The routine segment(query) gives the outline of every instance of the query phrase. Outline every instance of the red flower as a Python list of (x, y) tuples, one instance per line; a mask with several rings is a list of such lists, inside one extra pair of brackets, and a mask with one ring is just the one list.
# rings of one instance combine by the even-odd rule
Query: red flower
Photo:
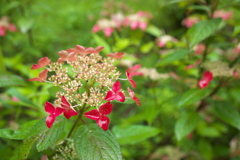
[(106, 56), (118, 59), (121, 59), (123, 57), (124, 53), (122, 52), (116, 52), (114, 53), (110, 53), (106, 55)]
[(60, 107), (56, 107), (55, 109), (54, 105), (49, 102), (46, 102), (44, 106), (46, 112), (50, 114), (46, 119), (46, 124), (48, 128), (52, 128), (51, 127), (55, 120), (57, 116), (58, 116), (65, 111), (65, 109)]
[(104, 28), (103, 30), (104, 34), (106, 37), (110, 37), (112, 33), (114, 30), (113, 28), (109, 27), (108, 28)]
[(61, 105), (63, 109), (64, 108), (65, 109), (64, 114), (64, 116), (68, 119), (72, 116), (74, 116), (78, 114), (73, 108), (70, 104), (63, 95), (61, 98), (61, 103), (62, 101)]
[[(76, 54), (81, 54), (84, 58), (87, 54), (94, 53), (98, 53), (105, 47), (99, 46), (95, 48), (95, 49), (91, 47), (87, 48), (84, 47), (80, 45), (76, 45), (75, 48), (70, 49), (73, 50), (74, 50)], [(69, 48), (67, 51), (70, 50)]]
[(75, 52), (72, 52), (68, 53), (67, 51), (63, 50), (61, 51), (58, 52), (58, 53), (60, 57), (58, 60), (58, 62), (71, 61), (76, 61)]
[(45, 71), (44, 69), (41, 73), (40, 71), (39, 77), (33, 78), (28, 80), (31, 81), (35, 81), (44, 82), (45, 81), (47, 77), (48, 71), (46, 68)]
[(113, 105), (109, 102), (106, 103), (102, 105), (101, 105), (99, 109), (94, 109), (85, 113), (84, 112), (84, 116), (93, 120), (96, 120), (96, 122), (100, 128), (101, 127), (104, 131), (108, 130), (108, 125), (109, 127), (110, 120), (106, 115), (110, 114), (112, 111), (112, 107)]
[(203, 74), (203, 79), (199, 80), (198, 85), (200, 89), (202, 89), (208, 86), (209, 82), (211, 82), (213, 78), (213, 76), (211, 72), (209, 71), (205, 71)]
[(125, 101), (125, 97), (123, 93), (124, 92), (120, 92), (121, 86), (120, 82), (118, 81), (116, 81), (113, 85), (112, 90), (107, 92), (107, 94), (105, 98), (106, 101), (116, 100), (115, 99), (118, 101), (123, 102)]
[(38, 64), (36, 64), (32, 65), (31, 70), (32, 70), (44, 67), (50, 63), (51, 61), (48, 57), (44, 57), (40, 59), (39, 58)]
[(135, 102), (139, 107), (141, 105), (140, 101), (136, 96), (135, 98), (134, 93), (129, 87), (128, 90), (130, 96)]
[(126, 75), (128, 80), (133, 88), (136, 88), (136, 84), (134, 80), (132, 80), (132, 77), (131, 72), (130, 74), (127, 70), (126, 72)]
[(10, 23), (8, 27), (8, 30), (13, 32), (17, 32), (17, 28), (16, 27), (14, 24)]
[(4, 36), (2, 37), (6, 36), (6, 27), (4, 26), (0, 26), (0, 36)]
[(131, 73), (132, 76), (141, 76), (144, 74), (141, 72), (137, 72), (138, 69), (142, 67), (141, 66), (140, 64), (138, 64), (134, 65), (134, 66), (127, 69), (127, 72)]

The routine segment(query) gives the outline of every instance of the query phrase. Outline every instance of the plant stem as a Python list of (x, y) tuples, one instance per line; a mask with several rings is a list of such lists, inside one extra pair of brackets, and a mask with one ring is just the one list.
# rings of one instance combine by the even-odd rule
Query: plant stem
[(0, 44), (0, 73), (2, 73), (6, 72), (6, 69), (4, 65), (4, 60), (2, 59), (4, 59), (1, 46)]

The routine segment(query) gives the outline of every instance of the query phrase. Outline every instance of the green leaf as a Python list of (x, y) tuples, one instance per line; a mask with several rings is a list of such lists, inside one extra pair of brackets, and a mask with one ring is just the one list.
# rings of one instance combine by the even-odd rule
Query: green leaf
[(157, 27), (153, 25), (150, 24), (150, 26), (149, 24), (146, 30), (146, 32), (156, 37), (160, 37), (162, 35), (162, 31)]
[(122, 39), (117, 40), (116, 44), (114, 48), (115, 51), (120, 51), (124, 49), (130, 45), (130, 40), (126, 38)]
[[(49, 129), (43, 133), (38, 141), (37, 145), (37, 149), (39, 152), (45, 150), (50, 146), (56, 142), (58, 141), (62, 134), (64, 130), (65, 123), (64, 122), (66, 121), (62, 120), (57, 120), (54, 122), (54, 126)], [(44, 125), (46, 125), (45, 122)]]
[[(20, 150), (19, 149), (18, 160), (22, 160), (27, 158), (30, 151), (35, 141), (39, 140), (37, 144), (37, 147), (38, 151), (41, 151), (45, 149), (54, 143), (58, 140), (60, 136), (63, 131), (62, 125), (63, 125), (63, 117), (61, 116), (62, 117), (57, 117), (55, 121), (53, 126), (50, 129), (46, 127), (45, 119), (42, 119), (37, 122), (31, 129), (28, 133), (23, 142), (23, 144)], [(60, 133), (54, 133), (56, 132), (62, 132)], [(45, 137), (47, 139), (41, 139)], [(50, 137), (54, 138), (50, 140)], [(62, 131), (60, 131), (61, 129)], [(54, 137), (55, 136), (57, 137)], [(47, 141), (44, 141), (45, 140)]]
[(211, 105), (213, 105), (214, 112), (217, 116), (228, 124), (229, 124), (234, 127), (240, 130), (240, 115), (238, 111), (231, 103), (227, 102), (215, 102)]
[(199, 101), (204, 98), (208, 95), (210, 94), (211, 90), (210, 90), (207, 88), (203, 89), (195, 88), (193, 89), (192, 89), (183, 94), (183, 95), (179, 102), (178, 101), (178, 105), (179, 107), (189, 105)]
[(0, 137), (11, 139), (15, 139), (17, 140), (24, 139), (33, 125), (38, 121), (36, 120), (32, 121), (31, 121), (25, 124), (23, 124), (19, 130), (14, 130), (16, 131), (9, 129), (1, 129), (0, 132)]
[(98, 46), (102, 46), (105, 48), (101, 51), (107, 54), (111, 52), (111, 47), (110, 46), (106, 41), (96, 34), (92, 34), (93, 37)]
[(182, 138), (186, 136), (194, 130), (201, 119), (199, 115), (197, 114), (199, 113), (192, 112), (188, 112), (190, 113), (185, 113), (179, 118), (181, 119), (178, 119), (175, 125), (175, 129), (174, 129), (177, 140), (181, 140)]
[(121, 160), (122, 158), (119, 144), (114, 136), (109, 130), (107, 131), (102, 130), (100, 127), (95, 124), (91, 124), (89, 125), (83, 125), (78, 128), (77, 129), (73, 141), (74, 139), (74, 145), (77, 153), (80, 159), (95, 160)]
[(160, 66), (172, 63), (173, 62), (181, 59), (185, 57), (189, 52), (187, 49), (180, 49), (182, 50), (178, 50), (174, 52), (173, 52), (168, 55), (157, 64), (157, 67)]
[(149, 42), (141, 46), (140, 51), (141, 49), (141, 52), (145, 53), (149, 53), (151, 50), (154, 44), (153, 42)]
[(234, 28), (233, 34), (232, 35), (233, 37), (240, 33), (240, 23), (238, 26), (237, 24)]
[(187, 39), (189, 43), (189, 47), (191, 48), (193, 47), (200, 42), (216, 32), (221, 21), (221, 18), (216, 18), (218, 19), (214, 19), (198, 22), (200, 23), (197, 23), (188, 30), (186, 34)]
[(126, 144), (134, 144), (155, 136), (159, 134), (160, 130), (159, 128), (152, 127), (148, 126), (138, 125), (130, 125), (132, 126), (122, 127), (116, 126), (113, 128), (113, 132), (116, 136), (117, 139), (119, 143), (123, 145)]
[(16, 75), (0, 75), (0, 87), (4, 87), (15, 86), (23, 85), (25, 84), (24, 80), (20, 77)]

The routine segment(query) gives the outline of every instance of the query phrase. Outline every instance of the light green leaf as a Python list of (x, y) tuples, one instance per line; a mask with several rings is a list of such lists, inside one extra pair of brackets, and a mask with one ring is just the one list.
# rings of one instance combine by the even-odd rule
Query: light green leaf
[(162, 31), (157, 27), (153, 25), (150, 24), (150, 26), (149, 24), (146, 30), (146, 32), (156, 37), (160, 37), (162, 35)]
[(198, 124), (201, 119), (199, 115), (197, 114), (199, 113), (192, 112), (188, 112), (190, 113), (186, 113), (182, 114), (182, 116), (177, 121), (175, 125), (175, 129), (174, 129), (177, 140), (181, 140), (182, 138), (186, 136), (194, 130)]
[(206, 89), (193, 88), (195, 89), (192, 89), (183, 94), (183, 95), (179, 102), (178, 101), (178, 105), (179, 107), (189, 105), (199, 101), (204, 98), (208, 95), (210, 94), (211, 90), (204, 88)]
[(31, 128), (37, 121), (38, 120), (33, 120), (35, 121), (31, 121), (25, 124), (23, 124), (19, 130), (3, 129), (0, 130), (0, 137), (11, 139), (15, 139), (17, 140), (24, 139), (25, 137), (28, 133)]
[(159, 134), (161, 129), (149, 126), (137, 125), (132, 125), (130, 126), (124, 127), (116, 126), (113, 128), (113, 132), (115, 135), (119, 143), (123, 145), (128, 144), (134, 144), (155, 136)]
[(149, 53), (152, 48), (154, 44), (153, 42), (149, 42), (141, 46), (141, 49), (140, 47), (141, 52), (145, 53)]
[(157, 67), (160, 66), (168, 64), (181, 59), (185, 57), (189, 52), (187, 49), (180, 49), (182, 50), (178, 50), (173, 52), (168, 55), (157, 64)]
[(0, 76), (0, 87), (4, 87), (15, 86), (23, 85), (25, 84), (24, 80), (20, 77), (16, 75), (9, 75), (3, 74), (1, 75)]
[(188, 30), (186, 34), (187, 39), (189, 43), (189, 47), (191, 48), (193, 47), (200, 42), (216, 32), (221, 21), (221, 18), (216, 18), (218, 19), (214, 19), (198, 22), (200, 23), (197, 23)]
[(75, 149), (80, 159), (93, 160), (121, 160), (122, 158), (121, 154), (120, 147), (114, 135), (109, 130), (107, 131), (102, 130), (100, 127), (95, 124), (91, 124), (89, 125), (83, 125), (78, 128), (77, 129), (74, 138), (74, 143)]
[(107, 54), (110, 53), (111, 53), (111, 48), (107, 42), (99, 36), (96, 34), (92, 34), (93, 37), (95, 41), (98, 46), (102, 46), (105, 48), (101, 51)]
[(114, 51), (120, 51), (124, 49), (130, 45), (130, 40), (126, 38), (125, 39), (121, 39), (117, 40), (116, 44), (114, 48)]
[(231, 103), (225, 102), (215, 102), (211, 105), (213, 105), (214, 113), (221, 119), (232, 126), (240, 130), (240, 115), (238, 111)]
[(233, 37), (240, 33), (240, 23), (238, 26), (237, 24), (234, 28), (233, 34), (232, 35)]

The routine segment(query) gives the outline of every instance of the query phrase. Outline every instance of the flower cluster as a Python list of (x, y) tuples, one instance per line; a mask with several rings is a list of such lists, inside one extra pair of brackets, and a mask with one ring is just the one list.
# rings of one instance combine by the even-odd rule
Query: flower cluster
[[(117, 59), (121, 59), (123, 57), (123, 53), (119, 52), (107, 54), (106, 58), (103, 57), (98, 53), (105, 47), (87, 48), (77, 44), (74, 48), (63, 50), (58, 52), (59, 58), (57, 62), (52, 62), (48, 57), (44, 57), (39, 60), (37, 64), (32, 65), (31, 69), (33, 70), (41, 68), (46, 68), (40, 72), (39, 76), (28, 80), (31, 81), (35, 81), (51, 83), (56, 86), (60, 87), (60, 91), (55, 94), (57, 98), (54, 103), (46, 102), (44, 106), (45, 110), (49, 115), (46, 120), (46, 124), (48, 128), (51, 128), (57, 116), (63, 114), (68, 119), (74, 116), (84, 114), (85, 117), (95, 120), (102, 129), (107, 130), (110, 122), (110, 119), (106, 116), (112, 112), (112, 106), (111, 101), (116, 100), (122, 102), (124, 102), (126, 98), (130, 98), (134, 100), (139, 107), (140, 103), (140, 100), (134, 96), (134, 92), (130, 89), (128, 89), (129, 93), (129, 97), (125, 96), (124, 92), (121, 88), (121, 84), (119, 80), (128, 80), (133, 88), (136, 88), (136, 84), (132, 78), (135, 73), (132, 69), (126, 71), (127, 79), (119, 78), (121, 74), (113, 64)], [(96, 107), (93, 110), (87, 111), (90, 107)], [(49, 71), (52, 73), (48, 75)]]
[(5, 37), (3, 36), (7, 36), (6, 35), (7, 30), (13, 32), (17, 32), (17, 28), (16, 27), (13, 23), (9, 23), (9, 21), (8, 17), (4, 17), (0, 18), (0, 36)]
[(147, 12), (139, 11), (139, 12), (125, 16), (124, 14), (120, 13), (115, 14), (111, 15), (110, 19), (108, 19), (104, 18), (97, 21), (97, 22), (92, 29), (93, 34), (94, 33), (102, 30), (103, 31), (105, 36), (107, 37), (111, 36), (112, 32), (116, 29), (121, 29), (122, 27), (126, 27), (130, 26), (131, 29), (134, 30), (138, 28), (142, 30), (144, 30), (146, 29), (148, 24), (148, 20), (151, 18), (151, 14)]

